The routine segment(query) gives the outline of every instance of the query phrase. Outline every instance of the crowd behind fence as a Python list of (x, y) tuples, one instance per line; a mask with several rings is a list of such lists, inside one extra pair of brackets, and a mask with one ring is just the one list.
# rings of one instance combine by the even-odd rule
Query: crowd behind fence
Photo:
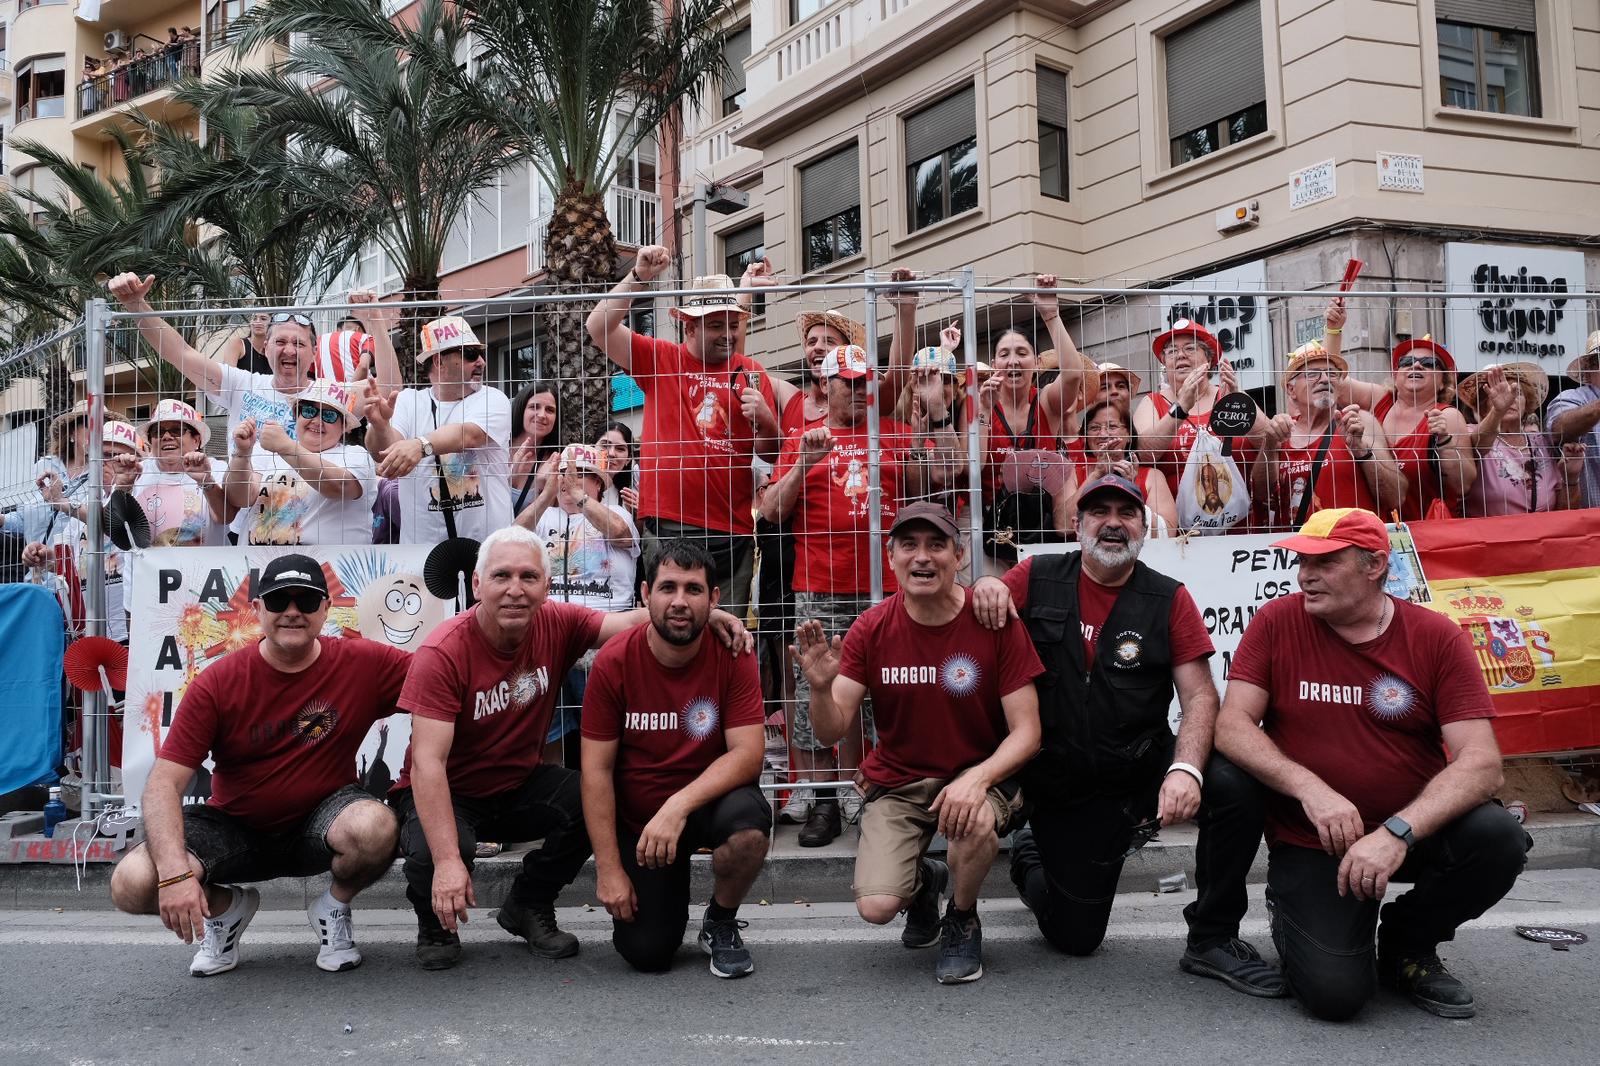
[[(6, 361), (0, 375), (14, 409), (29, 388), (48, 419), (14, 418), (0, 445), (7, 490), (7, 579), (47, 583), (59, 594), (71, 630), (127, 639), (125, 551), (102, 534), (102, 510), (121, 523), (136, 508), (154, 546), (430, 543), (520, 522), (544, 540), (554, 597), (614, 611), (634, 605), (640, 559), (658, 538), (697, 537), (717, 558), (723, 599), (756, 633), (769, 712), (768, 784), (801, 822), (836, 790), (846, 801), (831, 830), (856, 809), (847, 785), (872, 732), (865, 724), (836, 751), (806, 740), (804, 682), (786, 655), (796, 622), (813, 617), (839, 629), (895, 587), (881, 544), (897, 505), (924, 498), (947, 504), (971, 537), (969, 577), (1011, 566), (1021, 545), (1073, 542), (1078, 488), (1105, 471), (1123, 473), (1146, 493), (1150, 537), (1281, 531), (1322, 507), (1363, 506), (1404, 522), (1599, 506), (1600, 440), (1585, 412), (1600, 402), (1600, 337), (1587, 296), (1564, 297), (1588, 340), (1558, 358), (1500, 360), (1448, 346), (1478, 296), (1427, 292), (1079, 289), (1039, 279), (980, 286), (971, 273), (922, 280), (885, 272), (829, 285), (778, 284), (761, 274), (678, 287), (636, 284), (607, 310), (604, 292), (490, 298), (447, 304), (344, 302), (301, 308), (120, 308), (116, 301), (92, 304), (81, 327)], [(106, 695), (85, 695), (81, 749), (87, 811), (115, 796)], [(564, 700), (546, 757), (575, 763), (580, 683)], [(598, 351), (578, 374), (555, 361), (574, 334)]]

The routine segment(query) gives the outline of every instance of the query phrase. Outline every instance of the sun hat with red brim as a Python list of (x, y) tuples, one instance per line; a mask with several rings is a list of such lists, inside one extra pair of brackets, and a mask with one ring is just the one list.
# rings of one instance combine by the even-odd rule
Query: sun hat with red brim
[(1388, 551), (1390, 547), (1388, 532), (1381, 518), (1371, 511), (1359, 508), (1335, 508), (1321, 510), (1311, 515), (1297, 534), (1273, 543), (1273, 547), (1288, 549), (1304, 555), (1325, 555), (1351, 547), (1375, 551)]
[(1214, 366), (1219, 363), (1222, 356), (1221, 344), (1218, 338), (1202, 326), (1188, 319), (1178, 319), (1172, 325), (1170, 329), (1157, 335), (1152, 342), (1152, 352), (1159, 360), (1167, 344), (1177, 336), (1193, 336), (1203, 344), (1210, 352), (1210, 363)]
[(1392, 352), (1392, 368), (1398, 371), (1400, 361), (1406, 354), (1419, 349), (1433, 354), (1443, 365), (1444, 369), (1452, 373), (1456, 372), (1456, 365), (1453, 358), (1444, 346), (1432, 340), (1431, 336), (1425, 335), (1423, 337), (1406, 340), (1395, 347)]

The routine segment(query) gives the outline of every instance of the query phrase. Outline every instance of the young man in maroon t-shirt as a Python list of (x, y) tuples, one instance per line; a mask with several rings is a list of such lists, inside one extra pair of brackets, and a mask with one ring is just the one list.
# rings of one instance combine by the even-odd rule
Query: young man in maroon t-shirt
[(764, 709), (758, 668), (752, 656), (737, 657), (703, 631), (717, 599), (709, 553), (688, 540), (664, 543), (648, 562), (642, 589), (650, 619), (604, 648), (592, 668), (583, 708), (582, 779), (584, 815), (595, 853), (598, 899), (612, 915), (614, 948), (636, 969), (652, 973), (668, 969), (688, 923), (691, 855), (701, 847), (711, 848), (714, 889), (698, 938), (714, 976), (737, 979), (754, 971), (738, 929), (737, 912), (765, 858), (773, 812), (757, 785), (764, 751)]
[[(1271, 998), (1285, 994), (1282, 976), (1237, 934), (1248, 905), (1245, 886), (1262, 832), (1262, 803), (1253, 781), (1210, 749), (1219, 700), (1207, 661), (1214, 650), (1196, 605), (1183, 585), (1138, 561), (1148, 530), (1145, 498), (1138, 484), (1110, 473), (1085, 485), (1077, 501), (1079, 552), (1032, 557), (999, 578), (980, 578), (972, 596), (981, 621), (993, 627), (1020, 611), (1047, 672), (1039, 682), (1043, 749), (1022, 777), (1031, 812), (1028, 827), (1013, 834), (1011, 877), (1046, 938), (1064, 953), (1088, 956), (1103, 942), (1124, 860), (1161, 828), (1199, 817), (1198, 899), (1184, 911), (1189, 924), (1188, 947), (1180, 964), (1186, 971), (1219, 978), (1246, 994)], [(1175, 738), (1167, 720), (1175, 689), (1183, 717)]]
[(645, 396), (639, 465), (640, 475), (638, 518), (654, 540), (694, 539), (713, 553), (725, 609), (742, 618), (748, 606), (753, 572), (753, 455), (770, 462), (777, 454), (782, 437), (777, 413), (794, 387), (783, 382), (783, 395), (759, 362), (744, 353), (745, 328), (751, 312), (739, 302), (739, 291), (725, 274), (694, 279), (693, 288), (723, 291), (687, 297), (670, 314), (684, 325), (683, 344), (636, 333), (625, 324), (635, 293), (668, 270), (672, 260), (664, 246), (641, 247), (631, 270), (585, 320), (594, 344), (638, 383)]
[[(409, 899), (419, 919), (417, 958), (425, 970), (451, 967), (461, 956), (457, 925), (475, 903), (471, 875), (477, 839), (543, 840), (542, 847), (528, 852), (496, 919), (503, 928), (528, 942), (530, 952), (551, 959), (577, 954), (578, 939), (556, 927), (553, 901), (574, 878), (591, 852), (583, 823), (578, 773), (541, 762), (542, 750), (563, 678), (585, 652), (647, 620), (647, 611), (604, 613), (577, 605), (548, 601), (549, 577), (541, 538), (517, 525), (491, 533), (481, 546), (472, 582), (478, 603), (435, 630), (417, 651), (399, 702), (413, 717), (411, 744), (390, 800), (401, 814), (400, 844)], [(719, 637), (745, 650), (750, 640), (737, 620), (719, 611), (714, 621)]]
[[(128, 853), (112, 873), (111, 894), (116, 907), (131, 914), (160, 914), (164, 924), (186, 942), (201, 942), (189, 972), (206, 977), (236, 968), (241, 937), (260, 905), (259, 891), (230, 884), (333, 872), (332, 885), (307, 908), (320, 942), (317, 966), (332, 973), (357, 967), (363, 959), (354, 943), (350, 901), (389, 869), (395, 850), (397, 820), (385, 805), (372, 799), (357, 783), (356, 753), (373, 724), (393, 714), (411, 656), (384, 643), (319, 636), (329, 610), (328, 584), (320, 563), (302, 554), (277, 555), (257, 576), (252, 590), (263, 637), (258, 644), (232, 652), (203, 670), (185, 692), (147, 782), (141, 805), (147, 841)], [(181, 806), (183, 791), (209, 753), (213, 760), (211, 797), (203, 806)]]
[[(919, 502), (900, 508), (890, 534), (890, 563), (901, 590), (864, 614), (844, 637), (828, 637), (816, 620), (799, 626), (795, 653), (811, 684), (811, 723), (820, 742), (834, 743), (850, 728), (868, 694), (874, 703), (879, 742), (859, 769), (866, 790), (853, 887), (859, 914), (870, 923), (884, 925), (906, 910), (902, 943), (911, 949), (941, 944), (935, 975), (940, 984), (972, 981), (982, 977), (981, 929), (976, 910), (978, 891), (1021, 800), (1014, 777), (1038, 749), (1040, 730), (1034, 680), (1043, 670), (1023, 627), (1013, 624), (995, 633), (980, 626), (970, 607), (970, 592), (954, 580), (967, 555), (955, 518), (941, 504)], [(936, 829), (949, 840), (948, 865), (924, 857)], [(954, 887), (948, 911), (939, 919), (940, 896), (953, 873)]]
[[(1530, 840), (1511, 815), (1489, 799), (1503, 779), (1489, 694), (1469, 639), (1450, 618), (1385, 593), (1390, 539), (1380, 518), (1368, 511), (1347, 508), (1318, 511), (1296, 535), (1276, 544), (1298, 552), (1300, 592), (1265, 604), (1249, 625), (1234, 658), (1215, 740), (1221, 750), (1270, 790), (1266, 829), (1269, 848), (1268, 893), (1275, 942), (1289, 987), (1310, 1013), (1330, 1021), (1351, 1018), (1372, 995), (1379, 976), (1425, 1010), (1450, 1019), (1473, 1016), (1472, 991), (1440, 963), (1436, 947), (1503, 898), (1521, 872)], [(1391, 882), (1412, 882), (1414, 888), (1380, 908)]]
[[(924, 463), (910, 461), (910, 426), (887, 419), (880, 420), (877, 447), (873, 449), (867, 426), (870, 388), (874, 374), (863, 348), (848, 344), (829, 351), (816, 370), (826, 389), (827, 413), (823, 423), (797, 430), (786, 440), (762, 504), (762, 516), (778, 525), (790, 520), (797, 545), (794, 587), (798, 622), (817, 620), (828, 636), (841, 635), (872, 605), (870, 573), (872, 552), (882, 550), (870, 536), (871, 508), (877, 507), (880, 531), (890, 525), (902, 498), (920, 496), (924, 490)], [(802, 673), (796, 683), (794, 711), (788, 734), (796, 783), (835, 780), (839, 765), (858, 767), (873, 731), (870, 708), (863, 708), (861, 728), (846, 736), (839, 755), (815, 738), (809, 718), (809, 685)], [(831, 792), (816, 800), (799, 834), (799, 844), (809, 847), (827, 845), (842, 832), (841, 804)], [(883, 592), (892, 593), (896, 587), (891, 569), (883, 568)], [(879, 486), (875, 500), (870, 489), (869, 466), (878, 466)]]

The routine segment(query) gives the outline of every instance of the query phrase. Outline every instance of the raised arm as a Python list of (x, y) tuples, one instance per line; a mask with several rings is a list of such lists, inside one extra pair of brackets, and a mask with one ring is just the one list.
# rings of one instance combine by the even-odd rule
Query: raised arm
[[(140, 335), (157, 354), (203, 392), (216, 393), (222, 391), (224, 361), (203, 356), (184, 340), (181, 334), (163, 319), (149, 313), (136, 320)], [(153, 274), (141, 279), (135, 273), (125, 272), (107, 282), (109, 292), (127, 312), (142, 313), (153, 311), (146, 296), (156, 282)]]
[[(879, 385), (889, 395), (898, 397), (909, 380), (908, 372), (915, 352), (916, 316), (919, 296), (916, 290), (891, 290), (884, 290), (884, 298), (893, 308), (893, 326), (891, 333), (888, 364)], [(909, 269), (895, 268), (890, 273), (890, 281), (911, 281), (915, 277)]]
[(663, 246), (645, 246), (638, 251), (634, 266), (612, 290), (609, 297), (600, 301), (587, 317), (586, 328), (591, 340), (615, 364), (625, 372), (632, 371), (632, 343), (633, 331), (626, 326), (626, 318), (632, 304), (631, 294), (639, 291), (662, 274), (670, 266), (670, 256)]
[(820, 744), (831, 745), (842, 739), (857, 716), (867, 691), (865, 686), (859, 682), (839, 674), (840, 654), (843, 639), (836, 635), (830, 640), (816, 620), (801, 623), (796, 632), (796, 643), (791, 648), (811, 686), (810, 714), (814, 732)]
[(373, 340), (373, 376), (376, 388), (384, 392), (392, 392), (404, 386), (398, 358), (392, 342), (392, 332), (399, 323), (399, 315), (394, 309), (379, 301), (373, 291), (359, 290), (349, 293), (349, 302), (362, 305), (360, 318)]
[(240, 422), (232, 434), (233, 446), (224, 475), (224, 493), (229, 506), (236, 509), (246, 509), (254, 503), (260, 487), (252, 466), (252, 454), (257, 441), (257, 428), (255, 418), (249, 417)]
[[(1061, 427), (1065, 414), (1078, 406), (1088, 406), (1099, 391), (1098, 374), (1086, 381), (1082, 359), (1061, 319), (1059, 299), (1053, 291), (1034, 293), (1032, 299), (1039, 315), (1045, 323), (1058, 359), (1059, 371), (1055, 380), (1041, 390), (1041, 403), (1053, 426)], [(1059, 281), (1055, 274), (1039, 274), (1034, 283), (1041, 289), (1055, 289)]]

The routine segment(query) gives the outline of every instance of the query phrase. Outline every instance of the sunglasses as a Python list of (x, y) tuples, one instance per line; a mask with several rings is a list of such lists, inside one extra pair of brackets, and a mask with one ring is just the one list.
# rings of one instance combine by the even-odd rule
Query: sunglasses
[(182, 423), (170, 422), (164, 422), (156, 425), (153, 429), (153, 435), (158, 438), (163, 436), (170, 435), (181, 437), (187, 432), (194, 432), (191, 428)]
[(1431, 356), (1421, 355), (1406, 355), (1399, 360), (1398, 368), (1403, 369), (1414, 366), (1419, 366), (1431, 370), (1439, 370), (1443, 368), (1439, 360)]
[(314, 331), (314, 324), (311, 318), (303, 314), (290, 312), (281, 312), (272, 314), (270, 321), (272, 325), (291, 322), (298, 324)]
[(263, 606), (269, 613), (278, 614), (287, 610), (291, 602), (300, 613), (308, 615), (316, 612), (325, 600), (324, 594), (314, 589), (293, 589), (291, 590), (277, 590), (264, 594), (261, 598)]
[(314, 402), (302, 401), (297, 405), (297, 417), (303, 419), (315, 420), (320, 417), (321, 421), (329, 425), (335, 424), (341, 421), (343, 416), (337, 409), (323, 406)]

